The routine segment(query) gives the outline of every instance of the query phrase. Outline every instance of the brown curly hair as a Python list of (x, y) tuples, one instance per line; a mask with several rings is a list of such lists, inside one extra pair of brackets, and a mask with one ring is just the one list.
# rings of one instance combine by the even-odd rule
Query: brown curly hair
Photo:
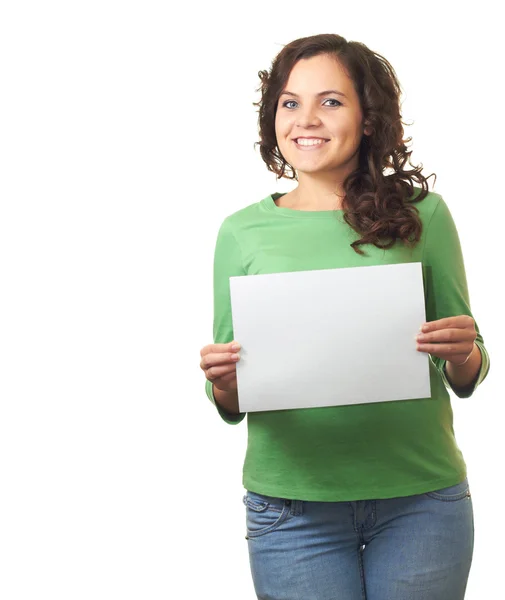
[[(406, 246), (414, 247), (421, 239), (422, 225), (418, 210), (412, 203), (422, 201), (429, 192), (427, 179), (435, 174), (425, 177), (422, 173), (423, 165), (415, 167), (410, 161), (411, 154), (406, 145), (413, 138), (403, 139), (404, 133), (400, 104), (401, 88), (394, 69), (386, 59), (359, 42), (349, 41), (337, 34), (322, 34), (296, 39), (285, 46), (273, 60), (270, 71), (259, 71), (261, 100), (252, 104), (258, 107), (258, 124), (260, 140), (254, 144), (260, 146), (260, 154), (268, 169), (276, 174), (277, 178), (298, 179), (295, 169), (286, 162), (279, 150), (275, 132), (275, 120), (279, 97), (287, 83), (291, 70), (298, 60), (322, 54), (334, 56), (345, 69), (352, 80), (359, 98), (364, 119), (372, 130), (371, 135), (363, 135), (360, 143), (358, 168), (347, 176), (343, 184), (345, 195), (342, 204), (345, 220), (362, 238), (350, 244), (357, 253), (365, 254), (358, 246), (371, 243), (379, 248), (388, 249), (400, 238)], [(421, 189), (414, 187), (414, 180), (421, 185)], [(412, 169), (404, 169), (407, 160)], [(391, 174), (384, 174), (386, 169), (392, 170)]]

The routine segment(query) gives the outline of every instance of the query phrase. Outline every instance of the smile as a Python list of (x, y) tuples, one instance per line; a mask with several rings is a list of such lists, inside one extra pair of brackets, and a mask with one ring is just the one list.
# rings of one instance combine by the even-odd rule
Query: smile
[(313, 151), (319, 149), (326, 144), (330, 140), (318, 139), (301, 139), (299, 144), (299, 139), (293, 140), (293, 141), (298, 149), (305, 151)]

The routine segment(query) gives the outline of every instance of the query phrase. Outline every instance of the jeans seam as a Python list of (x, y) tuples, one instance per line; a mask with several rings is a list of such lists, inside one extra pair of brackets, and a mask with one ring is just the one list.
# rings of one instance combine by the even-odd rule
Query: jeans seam
[(283, 510), (279, 514), (279, 516), (274, 523), (260, 530), (256, 531), (252, 531), (247, 529), (246, 534), (246, 539), (258, 537), (269, 533), (279, 528), (287, 519), (289, 517), (290, 511), (288, 506), (284, 506)]
[(425, 495), (436, 500), (444, 502), (457, 502), (466, 498), (470, 497), (470, 493), (469, 489), (464, 491), (457, 494), (451, 495), (447, 495), (439, 494), (436, 492), (426, 492)]
[(358, 560), (358, 565), (360, 576), (361, 588), (362, 596), (362, 600), (366, 600), (366, 587), (364, 573), (363, 559), (361, 547), (362, 545), (361, 543), (357, 550)]

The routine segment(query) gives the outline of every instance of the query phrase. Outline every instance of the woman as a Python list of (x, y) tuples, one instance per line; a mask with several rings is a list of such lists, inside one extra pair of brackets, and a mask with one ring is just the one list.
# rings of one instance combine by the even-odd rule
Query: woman
[(473, 553), (473, 513), (465, 463), (454, 436), (448, 387), (460, 398), (470, 397), (489, 371), (489, 357), (471, 311), (458, 233), (442, 196), (430, 191), (421, 167), (409, 169), (400, 111), (400, 86), (392, 66), (364, 45), (335, 35), (320, 35), (295, 40), (282, 49), (268, 72), (262, 70), (259, 109), (260, 152), (268, 168), (280, 177), (294, 178), (299, 183), (292, 192), (272, 195), (225, 218), (217, 237), (214, 267), (214, 342), (201, 350), (201, 367), (206, 374), (206, 392), (227, 424), (239, 423), (246, 415), (239, 412), (236, 376), (239, 346), (233, 339), (229, 284), (229, 276), (413, 262), (422, 262), (427, 320), (417, 341), (417, 351), (430, 354), (431, 398), (304, 409), (248, 413), (248, 443), (243, 475), (251, 572), (258, 598), (276, 600), (461, 600), (464, 596)]

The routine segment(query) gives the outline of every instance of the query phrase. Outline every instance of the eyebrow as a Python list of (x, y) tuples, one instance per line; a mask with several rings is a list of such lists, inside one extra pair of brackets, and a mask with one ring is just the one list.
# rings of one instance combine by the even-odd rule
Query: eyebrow
[[(342, 92), (335, 90), (327, 90), (318, 93), (317, 96), (323, 96), (329, 94), (336, 94), (346, 98), (346, 97)], [(286, 90), (280, 94), (280, 96), (284, 95), (288, 95), (293, 96), (298, 98), (299, 96), (298, 94), (290, 92)]]

